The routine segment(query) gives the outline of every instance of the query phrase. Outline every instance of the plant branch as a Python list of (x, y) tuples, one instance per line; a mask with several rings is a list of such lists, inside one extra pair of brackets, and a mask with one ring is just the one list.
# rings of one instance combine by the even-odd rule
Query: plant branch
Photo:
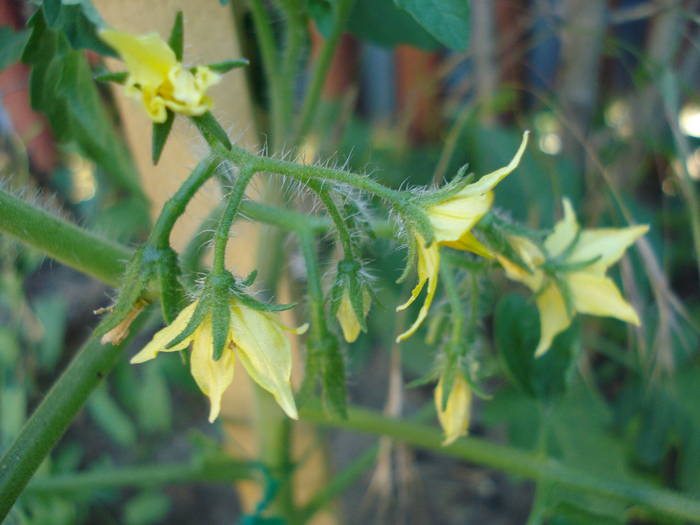
[(132, 252), (128, 248), (98, 236), (44, 210), (34, 207), (4, 190), (0, 189), (0, 231), (12, 236), (23, 243), (44, 253), (56, 260), (113, 286), (117, 286), (125, 264), (131, 258)]
[(370, 434), (386, 436), (432, 452), (472, 462), (537, 481), (548, 481), (576, 491), (606, 497), (636, 505), (664, 515), (700, 523), (700, 502), (689, 497), (669, 490), (660, 489), (641, 482), (614, 479), (610, 477), (600, 477), (581, 470), (567, 466), (554, 458), (544, 458), (539, 455), (473, 437), (465, 437), (446, 447), (442, 446), (442, 438), (438, 430), (427, 425), (388, 418), (372, 411), (358, 408), (349, 408), (347, 419), (329, 418), (320, 406), (306, 405), (301, 412), (301, 418), (322, 425)]

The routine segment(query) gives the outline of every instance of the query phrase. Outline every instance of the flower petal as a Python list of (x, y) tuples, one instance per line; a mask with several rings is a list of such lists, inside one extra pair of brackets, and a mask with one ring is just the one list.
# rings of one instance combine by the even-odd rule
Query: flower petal
[(441, 377), (436, 388), (434, 397), (438, 418), (445, 435), (443, 446), (449, 445), (461, 436), (467, 433), (470, 418), (471, 408), (471, 390), (462, 373), (458, 372), (455, 376), (454, 382), (444, 411), (442, 410), (443, 402), (443, 377)]
[(576, 262), (589, 260), (601, 257), (587, 269), (587, 271), (602, 274), (613, 264), (619, 260), (629, 246), (648, 231), (648, 225), (639, 225), (631, 227), (617, 229), (607, 228), (584, 230), (581, 234), (575, 248), (567, 262)]
[(569, 199), (563, 199), (564, 216), (555, 226), (552, 233), (546, 239), (544, 244), (547, 251), (550, 256), (555, 257), (561, 254), (571, 243), (575, 238), (579, 230), (579, 225), (577, 221), (575, 213)]
[(132, 35), (127, 33), (104, 28), (99, 34), (101, 38), (118, 52), (121, 57), (126, 63), (133, 82), (144, 87), (158, 88), (165, 80), (171, 67), (177, 64), (175, 54), (165, 41), (156, 33), (151, 33), (141, 36)]
[(348, 289), (346, 288), (344, 291), (337, 310), (336, 317), (343, 333), (345, 340), (349, 343), (354, 342), (358, 337), (361, 330), (361, 326), (352, 305)]
[(564, 300), (560, 292), (554, 284), (549, 284), (545, 290), (537, 296), (536, 301), (540, 316), (540, 340), (534, 355), (539, 356), (545, 353), (550, 347), (555, 336), (566, 329), (571, 323), (571, 319), (568, 314)]
[(467, 232), (462, 235), (462, 237), (455, 241), (445, 242), (440, 243), (441, 245), (464, 251), (469, 251), (485, 258), (492, 259), (495, 257), (490, 250), (471, 232)]
[(427, 208), (426, 211), (432, 225), (435, 242), (442, 243), (457, 241), (472, 229), (475, 225), (491, 207), (494, 197), (492, 192), (463, 195), (458, 194), (446, 200)]
[(173, 322), (156, 333), (148, 344), (130, 360), (130, 364), (138, 364), (155, 358), (159, 352), (170, 352), (185, 349), (190, 343), (192, 336), (186, 338), (180, 343), (171, 348), (166, 348), (167, 344), (184, 331), (192, 316), (197, 305), (198, 301), (194, 301), (180, 312)]
[(516, 169), (520, 162), (525, 151), (527, 144), (529, 135), (529, 131), (525, 131), (520, 145), (514, 156), (509, 164), (481, 177), (478, 181), (463, 188), (457, 195), (462, 195), (464, 196), (485, 193), (492, 190), (500, 181)]
[(641, 324), (639, 318), (634, 309), (622, 296), (618, 288), (610, 278), (591, 274), (586, 272), (576, 272), (568, 275), (566, 279), (572, 294), (575, 309), (580, 312), (592, 315), (613, 317), (637, 325)]
[(291, 344), (279, 322), (273, 321), (264, 313), (245, 306), (232, 300), (231, 307), (231, 314), (230, 337), (237, 348), (239, 357), (251, 378), (257, 382), (260, 386), (272, 394), (278, 403), (290, 418), (297, 419), (298, 415), (290, 384), (291, 368)]
[(533, 242), (526, 238), (517, 236), (509, 236), (508, 241), (513, 249), (523, 261), (533, 271), (529, 272), (501, 255), (497, 255), (497, 259), (503, 267), (507, 276), (511, 279), (521, 282), (530, 288), (533, 292), (537, 291), (541, 288), (544, 275), (543, 271), (539, 269), (539, 265), (543, 262), (544, 258), (539, 248)]
[(235, 363), (235, 354), (231, 348), (225, 347), (223, 353), (218, 361), (213, 358), (213, 339), (211, 317), (207, 315), (193, 335), (193, 346), (190, 359), (191, 373), (201, 391), (210, 398), (210, 407), (209, 422), (213, 422), (218, 417), (221, 407), (221, 401), (223, 394), (233, 380)]
[(397, 307), (397, 311), (407, 308), (417, 297), (420, 293), (426, 281), (428, 282), (428, 288), (425, 300), (416, 319), (409, 329), (397, 337), (396, 341), (400, 342), (406, 339), (415, 333), (427, 316), (429, 310), (435, 294), (438, 280), (440, 261), (439, 248), (436, 242), (432, 243), (429, 247), (425, 247), (425, 240), (418, 234), (416, 234), (417, 241), (418, 267), (418, 274), (419, 278), (418, 283), (414, 288), (408, 301), (401, 306)]

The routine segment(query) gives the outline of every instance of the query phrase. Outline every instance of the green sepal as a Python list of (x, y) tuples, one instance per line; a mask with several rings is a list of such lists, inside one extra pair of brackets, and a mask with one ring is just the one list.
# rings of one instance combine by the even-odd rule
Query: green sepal
[(335, 279), (328, 296), (330, 301), (330, 310), (332, 315), (335, 316), (339, 308), (345, 288), (347, 285), (346, 281), (347, 277), (344, 273), (338, 272)]
[(438, 379), (438, 375), (435, 370), (431, 370), (424, 375), (406, 384), (404, 388), (414, 388), (426, 385), (434, 382)]
[(95, 74), (93, 77), (95, 81), (104, 83), (109, 82), (116, 83), (122, 85), (126, 82), (129, 76), (129, 72), (112, 72), (107, 71)]
[(226, 73), (231, 70), (237, 68), (248, 66), (250, 63), (249, 59), (242, 58), (240, 59), (229, 60), (210, 64), (205, 65), (210, 69), (215, 72), (222, 74)]
[(178, 62), (182, 62), (184, 49), (184, 36), (183, 17), (183, 13), (180, 9), (176, 14), (175, 18), (168, 41), (168, 44), (174, 53)]
[(337, 339), (333, 336), (327, 335), (321, 342), (323, 346), (322, 357), (322, 367), (321, 372), (322, 376), (323, 396), (324, 407), (332, 414), (343, 419), (347, 419), (347, 402), (346, 381), (344, 359)]
[(441, 410), (445, 411), (447, 407), (447, 403), (452, 390), (459, 366), (458, 352), (454, 350), (454, 346), (450, 344), (445, 346), (445, 362), (443, 366), (443, 371), (441, 375), (442, 379), (442, 403)]
[(241, 282), (241, 286), (246, 286), (244, 287), (250, 286), (254, 283), (256, 279), (258, 274), (258, 270), (254, 268), (246, 278), (245, 280)]
[(417, 205), (410, 203), (404, 206), (403, 206), (401, 211), (404, 217), (408, 219), (413, 229), (417, 231), (422, 236), (425, 241), (425, 246), (430, 246), (434, 239), (434, 234), (432, 224), (424, 209)]
[(454, 196), (468, 185), (474, 181), (475, 177), (473, 173), (466, 175), (468, 165), (464, 165), (459, 170), (455, 177), (446, 184), (432, 191), (416, 196), (415, 199), (421, 206), (427, 207), (447, 200)]
[(213, 358), (218, 361), (221, 357), (227, 342), (230, 322), (230, 310), (229, 295), (227, 290), (217, 290), (212, 297), (211, 302), (212, 328)]
[(346, 222), (350, 230), (361, 231), (367, 234), (370, 239), (376, 239), (376, 235), (372, 227), (371, 221), (362, 207), (357, 205), (356, 199), (348, 198), (343, 206), (343, 211)]
[(234, 287), (233, 292), (237, 299), (244, 305), (257, 310), (268, 312), (276, 312), (288, 310), (295, 307), (298, 303), (278, 304), (263, 302), (253, 298)]
[(184, 306), (185, 300), (185, 294), (179, 279), (180, 271), (177, 254), (169, 247), (166, 249), (161, 249), (157, 269), (160, 285), (161, 306), (163, 318), (167, 324), (171, 324)]
[(396, 284), (400, 284), (404, 282), (410, 275), (416, 264), (417, 253), (416, 246), (416, 241), (413, 236), (409, 235), (407, 242), (407, 251), (406, 264), (400, 276), (396, 279)]
[(167, 108), (167, 116), (165, 121), (161, 123), (154, 123), (152, 127), (152, 161), (155, 166), (158, 162), (161, 154), (173, 125), (175, 113)]
[(191, 119), (200, 132), (209, 143), (215, 141), (223, 145), (226, 149), (230, 149), (232, 145), (225, 130), (221, 126), (211, 112), (207, 112), (200, 116), (191, 117)]
[(508, 233), (503, 228), (500, 223), (489, 219), (493, 214), (489, 214), (474, 227), (474, 232), (482, 233), (483, 241), (490, 250), (501, 255), (527, 272), (531, 273), (532, 270), (512, 246), (507, 237)]
[(120, 289), (116, 300), (112, 308), (112, 314), (109, 318), (109, 321), (100, 327), (106, 332), (117, 326), (130, 313), (133, 306), (141, 296), (148, 285), (154, 273), (154, 267), (150, 262), (145, 255), (145, 249), (142, 247), (135, 251), (127, 266), (121, 281), (123, 283)]
[(366, 320), (365, 322), (366, 313), (365, 302), (366, 304), (364, 286), (356, 274), (348, 276), (348, 288), (351, 305), (355, 314), (357, 320), (363, 333), (366, 333), (367, 329)]
[(171, 348), (175, 346), (191, 335), (194, 331), (202, 322), (210, 307), (210, 297), (205, 293), (200, 299), (190, 320), (184, 330), (177, 336), (170, 341), (166, 346), (166, 348)]
[(449, 248), (443, 248), (441, 257), (452, 266), (466, 270), (469, 272), (484, 272), (490, 269), (495, 264), (494, 261), (479, 257), (464, 251), (459, 251)]
[(435, 307), (429, 318), (427, 326), (427, 333), (425, 337), (425, 343), (432, 346), (436, 344), (441, 340), (444, 333), (449, 324), (450, 316), (444, 308), (439, 309)]

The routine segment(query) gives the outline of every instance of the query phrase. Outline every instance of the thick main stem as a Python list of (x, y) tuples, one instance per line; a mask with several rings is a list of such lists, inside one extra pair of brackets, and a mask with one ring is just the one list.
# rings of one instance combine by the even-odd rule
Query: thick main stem
[(125, 247), (107, 240), (34, 206), (27, 203), (0, 188), (0, 231), (8, 234), (27, 245), (38, 250), (67, 265), (111, 285), (117, 285), (125, 264), (131, 257), (131, 251)]

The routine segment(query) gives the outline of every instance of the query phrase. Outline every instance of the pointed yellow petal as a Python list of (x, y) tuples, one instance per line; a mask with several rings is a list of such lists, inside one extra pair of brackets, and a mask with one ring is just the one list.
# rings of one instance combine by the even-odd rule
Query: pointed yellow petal
[(115, 49), (126, 63), (133, 81), (143, 87), (149, 87), (156, 88), (164, 82), (171, 67), (177, 64), (176, 56), (167, 43), (163, 41), (156, 32), (141, 36), (132, 35), (128, 33), (107, 29), (99, 32), (100, 37), (108, 44)]
[(439, 248), (436, 243), (432, 243), (430, 247), (425, 247), (422, 237), (418, 235), (419, 239), (418, 250), (418, 266), (419, 282), (412, 292), (412, 296), (407, 303), (397, 308), (397, 310), (404, 309), (413, 302), (420, 292), (425, 282), (429, 282), (425, 300), (416, 319), (409, 329), (397, 337), (396, 341), (401, 342), (414, 334), (427, 316), (429, 310), (435, 294), (437, 286), (440, 262)]
[(565, 198), (563, 200), (564, 216), (555, 226), (552, 232), (545, 241), (545, 248), (550, 256), (555, 257), (562, 253), (571, 243), (575, 238), (579, 230), (579, 226), (572, 206), (569, 200)]
[(489, 249), (470, 232), (466, 232), (459, 240), (451, 242), (446, 242), (440, 243), (441, 245), (464, 251), (469, 251), (485, 258), (490, 259), (494, 259), (494, 256)]
[(537, 297), (536, 302), (540, 316), (540, 340), (537, 348), (535, 352), (535, 356), (540, 356), (548, 350), (555, 336), (566, 329), (571, 323), (571, 319), (568, 315), (563, 297), (555, 285), (551, 284), (541, 293)]
[(443, 429), (445, 437), (443, 444), (444, 447), (452, 443), (461, 436), (466, 434), (469, 426), (471, 407), (471, 389), (460, 371), (455, 376), (453, 385), (444, 411), (442, 410), (443, 402), (443, 377), (441, 377), (435, 390), (435, 394), (434, 398), (439, 421)]
[(591, 272), (604, 273), (609, 267), (620, 259), (628, 247), (649, 230), (648, 224), (618, 229), (608, 228), (583, 230), (576, 246), (567, 262), (585, 261), (600, 257), (592, 266), (585, 270)]
[(442, 243), (457, 241), (473, 228), (473, 227), (491, 207), (493, 200), (493, 193), (489, 192), (464, 195), (458, 194), (451, 198), (427, 208), (426, 212), (433, 228), (435, 242)]
[(213, 344), (212, 325), (210, 316), (206, 316), (202, 323), (193, 334), (193, 346), (190, 359), (191, 373), (201, 391), (210, 398), (210, 407), (209, 422), (213, 422), (218, 416), (220, 412), (222, 396), (234, 378), (235, 354), (229, 347), (225, 347), (221, 357), (218, 361), (213, 359)]
[(508, 241), (514, 250), (531, 271), (529, 272), (525, 269), (507, 259), (501, 255), (497, 255), (497, 259), (503, 267), (507, 276), (511, 279), (521, 282), (530, 288), (534, 293), (541, 288), (544, 274), (538, 267), (545, 260), (539, 248), (531, 241), (523, 237), (515, 236), (509, 236)]
[(278, 403), (290, 418), (298, 419), (297, 411), (290, 384), (291, 368), (291, 344), (279, 322), (272, 321), (264, 312), (260, 312), (232, 300), (231, 309), (230, 337), (237, 348), (239, 357), (251, 378), (263, 388), (272, 394)]
[(580, 312), (592, 315), (612, 317), (637, 325), (641, 324), (639, 318), (634, 309), (622, 296), (614, 282), (609, 278), (596, 275), (585, 272), (577, 272), (568, 274), (567, 279), (573, 298), (575, 309)]
[(529, 135), (529, 131), (525, 131), (520, 145), (512, 160), (505, 166), (481, 177), (478, 181), (465, 187), (457, 195), (473, 195), (490, 191), (504, 178), (516, 169), (519, 164), (526, 149)]
[(416, 299), (420, 294), (425, 284), (429, 277), (429, 275), (425, 270), (425, 266), (426, 252), (433, 249), (437, 249), (435, 242), (428, 248), (425, 247), (425, 239), (419, 234), (415, 233), (416, 253), (418, 260), (417, 270), (418, 274), (418, 281), (416, 285), (413, 289), (409, 298), (406, 302), (401, 305), (397, 306), (396, 311), (400, 311), (409, 307)]
[(192, 337), (187, 338), (177, 345), (171, 348), (164, 348), (168, 343), (184, 331), (192, 316), (197, 305), (197, 301), (195, 301), (183, 309), (172, 323), (156, 333), (148, 344), (130, 360), (130, 364), (138, 364), (155, 358), (159, 352), (169, 352), (181, 350), (187, 347), (191, 341)]

